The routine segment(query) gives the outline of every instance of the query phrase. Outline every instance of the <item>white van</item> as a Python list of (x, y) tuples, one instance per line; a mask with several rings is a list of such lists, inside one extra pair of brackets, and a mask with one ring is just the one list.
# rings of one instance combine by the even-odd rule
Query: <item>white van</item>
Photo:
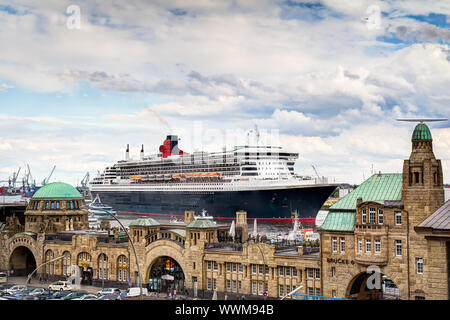
[(0, 283), (6, 283), (8, 278), (7, 273), (4, 272), (0, 272)]
[[(140, 296), (140, 287), (132, 287), (128, 289), (127, 288), (127, 292), (126, 297), (136, 297)], [(142, 288), (142, 293), (144, 296), (148, 296), (148, 289), (146, 288)]]

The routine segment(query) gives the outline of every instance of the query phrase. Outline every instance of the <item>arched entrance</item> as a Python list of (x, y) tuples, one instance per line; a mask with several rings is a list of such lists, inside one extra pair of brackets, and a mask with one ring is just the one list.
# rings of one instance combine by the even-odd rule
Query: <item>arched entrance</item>
[(12, 276), (27, 276), (37, 268), (36, 260), (31, 250), (24, 246), (20, 246), (15, 248), (10, 257), (9, 264), (9, 268), (13, 271)]
[(163, 292), (161, 293), (172, 292), (175, 288), (179, 292), (184, 292), (185, 280), (184, 272), (178, 262), (172, 258), (167, 256), (161, 256), (156, 259), (153, 263), (150, 269), (149, 273), (148, 290), (154, 292)]
[(360, 273), (351, 281), (347, 290), (347, 294), (348, 298), (360, 300), (396, 300), (400, 299), (400, 293), (398, 288), (396, 284), (389, 278), (381, 273)]

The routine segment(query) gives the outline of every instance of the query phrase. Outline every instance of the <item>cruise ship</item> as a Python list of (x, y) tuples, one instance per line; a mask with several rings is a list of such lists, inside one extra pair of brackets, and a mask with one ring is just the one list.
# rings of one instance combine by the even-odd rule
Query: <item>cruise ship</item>
[(313, 222), (318, 211), (338, 185), (328, 184), (326, 178), (296, 175), (293, 167), (299, 155), (285, 150), (278, 146), (250, 145), (236, 146), (229, 150), (224, 149), (219, 152), (210, 152), (198, 151), (188, 154), (179, 148), (179, 140), (177, 135), (168, 135), (156, 154), (144, 155), (144, 146), (142, 146), (139, 159), (130, 159), (128, 144), (124, 159), (106, 168), (91, 181), (89, 186), (92, 196), (98, 196), (120, 214), (165, 215), (169, 217), (182, 216), (186, 210), (193, 210), (199, 213), (204, 210), (216, 218), (235, 218), (236, 211), (246, 210), (248, 218), (255, 218), (259, 220), (291, 219), (292, 212), (297, 211), (301, 221)]

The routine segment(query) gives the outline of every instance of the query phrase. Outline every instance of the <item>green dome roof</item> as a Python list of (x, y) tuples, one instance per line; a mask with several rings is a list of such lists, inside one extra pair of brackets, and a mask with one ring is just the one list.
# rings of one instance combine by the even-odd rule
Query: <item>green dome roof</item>
[(186, 228), (197, 229), (204, 229), (217, 228), (217, 226), (215, 223), (208, 219), (204, 219), (198, 218), (199, 219), (195, 219), (189, 223), (186, 227)]
[(152, 218), (140, 218), (133, 221), (133, 222), (129, 224), (129, 227), (146, 227), (157, 226), (161, 224), (154, 219)]
[(33, 195), (32, 199), (83, 199), (83, 197), (78, 191), (78, 190), (69, 184), (60, 182), (53, 182), (55, 183), (50, 183), (38, 189)]
[(412, 136), (412, 140), (432, 140), (432, 136), (430, 131), (427, 125), (423, 123), (419, 123), (415, 128)]

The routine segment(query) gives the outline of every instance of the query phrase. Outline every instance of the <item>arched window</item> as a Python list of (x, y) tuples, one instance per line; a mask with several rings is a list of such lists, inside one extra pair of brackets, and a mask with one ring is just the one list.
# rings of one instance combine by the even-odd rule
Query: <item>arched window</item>
[[(45, 265), (45, 272), (48, 274), (54, 274), (54, 262), (52, 262), (50, 263)], [(45, 262), (48, 262), (54, 259), (54, 254), (52, 250), (47, 250), (45, 254)]]
[(56, 201), (56, 209), (60, 209), (60, 202), (58, 201)]
[(45, 203), (45, 209), (49, 209), (49, 203), (47, 200)]
[(50, 207), (50, 209), (53, 209), (51, 210), (55, 209), (55, 202), (52, 201)]
[(71, 202), (69, 201), (67, 201), (67, 209), (71, 209)]
[(117, 260), (117, 280), (120, 281), (126, 281), (128, 280), (129, 272), (129, 265), (127, 257), (123, 255), (120, 255)]
[(69, 268), (71, 264), (71, 256), (70, 252), (66, 251), (62, 254), (66, 257), (62, 258), (62, 269), (63, 275), (70, 276), (70, 272)]
[(88, 267), (91, 261), (91, 256), (89, 253), (85, 252), (82, 252), (78, 254), (77, 263), (77, 265), (81, 267), (86, 268)]
[(101, 279), (108, 280), (108, 258), (106, 254), (103, 253), (99, 255), (98, 260), (98, 279)]

